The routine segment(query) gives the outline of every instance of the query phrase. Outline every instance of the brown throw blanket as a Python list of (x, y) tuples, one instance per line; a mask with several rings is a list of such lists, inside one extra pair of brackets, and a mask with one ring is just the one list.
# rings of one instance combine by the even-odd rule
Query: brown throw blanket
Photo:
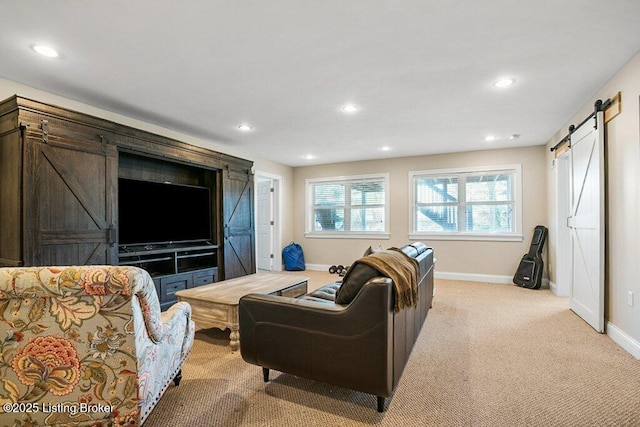
[(392, 279), (395, 290), (395, 311), (397, 312), (406, 307), (411, 307), (417, 305), (418, 278), (419, 266), (418, 261), (407, 255), (397, 248), (390, 248), (390, 249), (370, 254), (355, 261), (366, 264), (376, 269), (382, 274)]

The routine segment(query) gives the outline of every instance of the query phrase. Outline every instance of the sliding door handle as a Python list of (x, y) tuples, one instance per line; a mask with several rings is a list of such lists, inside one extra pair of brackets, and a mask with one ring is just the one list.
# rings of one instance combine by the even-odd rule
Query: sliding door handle
[(569, 216), (571, 217), (567, 217), (567, 224), (566, 224), (568, 228), (574, 228), (574, 223), (575, 225), (574, 218), (575, 217)]

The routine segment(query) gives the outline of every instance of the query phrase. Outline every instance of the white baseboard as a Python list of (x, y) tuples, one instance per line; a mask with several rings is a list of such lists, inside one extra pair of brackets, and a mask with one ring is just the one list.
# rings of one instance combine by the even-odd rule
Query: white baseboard
[[(477, 282), (505, 284), (513, 284), (513, 277), (504, 275), (492, 275), (468, 273), (442, 272), (435, 269), (434, 277), (437, 279), (455, 280)], [(316, 264), (306, 264), (306, 269), (317, 271), (328, 271), (330, 265)], [(542, 284), (542, 288), (549, 288), (550, 284), (548, 279), (543, 279)]]
[[(514, 284), (512, 276), (500, 275), (492, 275), (468, 273), (442, 272), (435, 270), (435, 278), (451, 280), (455, 280), (477, 282), (487, 283), (508, 284), (512, 285)], [(549, 279), (542, 278), (541, 288), (546, 289), (550, 287)]]
[(307, 264), (305, 265), (306, 269), (316, 271), (324, 271), (328, 272), (330, 265), (314, 264)]
[(549, 281), (549, 287), (550, 289), (556, 296), (561, 297), (566, 297), (570, 296), (568, 290), (558, 285), (554, 282), (553, 281)]
[(466, 273), (444, 272), (436, 270), (434, 274), (435, 278), (439, 279), (456, 280), (464, 281), (481, 282), (493, 283), (508, 284), (513, 284), (513, 280), (512, 276), (494, 275), (478, 274)]
[[(479, 282), (513, 284), (511, 276), (489, 275), (462, 273), (442, 272), (435, 270), (434, 277), (436, 278), (452, 280), (457, 280)], [(328, 271), (330, 265), (316, 264), (306, 264), (306, 269), (317, 271)]]
[(625, 350), (635, 357), (636, 359), (640, 360), (640, 343), (610, 322), (607, 322), (606, 327), (606, 334), (615, 342)]

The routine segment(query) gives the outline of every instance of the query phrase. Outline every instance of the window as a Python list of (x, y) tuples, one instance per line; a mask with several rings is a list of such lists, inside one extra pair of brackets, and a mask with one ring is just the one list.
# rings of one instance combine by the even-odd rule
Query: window
[(521, 197), (521, 165), (509, 166), (410, 172), (410, 187), (412, 191), (411, 226), (410, 238), (462, 239), (467, 240), (522, 240), (521, 225), (522, 202)]
[(306, 237), (346, 237), (351, 238), (366, 237), (388, 238), (388, 174), (374, 175), (312, 179), (307, 180), (307, 222)]

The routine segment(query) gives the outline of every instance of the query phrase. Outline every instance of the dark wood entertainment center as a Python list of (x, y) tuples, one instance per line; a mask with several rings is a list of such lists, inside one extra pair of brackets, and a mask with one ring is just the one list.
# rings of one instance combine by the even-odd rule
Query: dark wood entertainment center
[[(24, 98), (16, 95), (0, 103), (0, 266), (71, 265), (103, 264), (140, 266), (150, 272), (154, 279), (163, 310), (175, 302), (175, 292), (217, 281), (255, 273), (255, 246), (252, 161), (247, 160), (203, 148), (96, 117)], [(160, 200), (152, 206), (118, 206), (118, 178), (209, 188), (211, 196), (211, 239), (183, 242), (153, 242), (119, 246), (118, 212), (124, 209), (138, 210), (152, 221), (155, 213), (171, 200)]]

